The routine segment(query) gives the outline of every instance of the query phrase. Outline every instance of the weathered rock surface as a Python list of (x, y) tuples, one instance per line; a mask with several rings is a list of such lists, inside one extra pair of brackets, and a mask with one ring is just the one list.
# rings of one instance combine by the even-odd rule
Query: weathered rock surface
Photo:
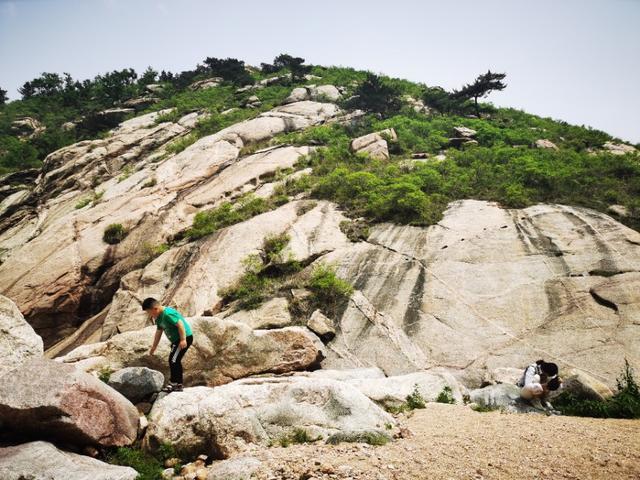
[(241, 310), (232, 314), (224, 318), (228, 320), (243, 323), (249, 326), (253, 329), (270, 329), (291, 326), (293, 320), (289, 310), (288, 299), (281, 297), (276, 297), (266, 302), (258, 308), (251, 310)]
[(616, 216), (621, 218), (625, 218), (629, 216), (630, 214), (629, 210), (626, 206), (622, 205), (610, 205), (607, 210), (609, 214), (610, 213)]
[(223, 81), (223, 79), (219, 77), (212, 77), (206, 79), (200, 80), (192, 83), (189, 88), (193, 90), (201, 90), (216, 87), (220, 85)]
[[(146, 325), (146, 318), (140, 306), (145, 297), (152, 296), (176, 306), (184, 315), (197, 316), (213, 310), (221, 299), (220, 290), (234, 284), (244, 272), (244, 259), (249, 255), (261, 251), (265, 236), (284, 233), (292, 238), (283, 251), (283, 257), (302, 261), (350, 244), (338, 225), (346, 218), (329, 202), (317, 202), (314, 208), (302, 214), (299, 207), (306, 202), (294, 201), (244, 222), (219, 231), (198, 243), (193, 243), (167, 252), (153, 261), (141, 271), (134, 272), (124, 277), (103, 327), (103, 340), (117, 332), (137, 329)], [(198, 195), (194, 192), (192, 198), (204, 198)], [(212, 184), (209, 193), (214, 192)]]
[(43, 346), (42, 339), (35, 333), (33, 329), (26, 321), (14, 303), (9, 299), (0, 295), (0, 378), (7, 372), (13, 369), (34, 357), (41, 357), (43, 354)]
[(384, 160), (389, 158), (388, 144), (386, 138), (388, 138), (392, 141), (397, 140), (397, 134), (393, 128), (373, 133), (354, 139), (351, 143), (351, 150), (357, 153), (363, 153), (368, 154), (371, 158)]
[(135, 480), (138, 476), (138, 472), (130, 467), (111, 465), (86, 456), (60, 450), (50, 443), (39, 441), (19, 445), (0, 448), (0, 478), (5, 480)]
[(334, 85), (322, 85), (318, 86), (312, 85), (295, 88), (290, 95), (284, 102), (285, 104), (290, 103), (303, 101), (307, 100), (337, 102), (341, 98), (342, 94)]
[(164, 376), (161, 372), (144, 367), (128, 367), (119, 370), (111, 374), (108, 383), (113, 388), (119, 392), (132, 402), (136, 403), (161, 390), (164, 384)]
[(356, 378), (346, 381), (351, 385), (355, 387), (370, 399), (383, 407), (398, 406), (406, 402), (407, 397), (416, 389), (425, 401), (430, 402), (435, 401), (439, 394), (448, 386), (451, 390), (451, 394), (456, 403), (462, 403), (464, 391), (452, 375), (444, 372), (416, 372), (408, 374), (381, 378)]
[(471, 402), (481, 406), (486, 407), (503, 410), (508, 412), (517, 413), (541, 413), (541, 411), (535, 408), (525, 401), (520, 398), (520, 388), (515, 385), (506, 383), (489, 386), (469, 392)]
[(637, 152), (636, 148), (631, 145), (624, 144), (611, 142), (607, 142), (603, 145), (603, 149), (615, 155), (622, 155)]
[(138, 412), (127, 399), (92, 375), (83, 372), (71, 366), (44, 359), (34, 359), (5, 374), (12, 380), (0, 383), (0, 423), (6, 428), (19, 434), (42, 439), (52, 439), (80, 446), (121, 446), (131, 444), (136, 439), (138, 428)]
[(606, 385), (585, 373), (575, 369), (570, 369), (562, 373), (562, 389), (558, 390), (557, 394), (564, 392), (568, 392), (573, 394), (579, 398), (601, 401), (613, 396), (612, 390)]
[(45, 131), (46, 127), (40, 122), (36, 119), (31, 117), (25, 117), (13, 121), (11, 124), (11, 129), (14, 134), (20, 137), (31, 138), (39, 135)]
[(380, 429), (384, 429), (386, 424), (395, 424), (394, 419), (348, 383), (318, 378), (295, 377), (243, 379), (214, 389), (203, 387), (188, 388), (183, 392), (167, 396), (156, 402), (150, 416), (150, 424), (145, 441), (147, 446), (153, 448), (164, 442), (170, 442), (179, 450), (195, 454), (203, 452), (217, 458), (226, 458), (235, 453), (241, 451), (246, 443), (256, 443), (266, 445), (292, 433), (297, 428), (303, 428), (312, 437), (326, 437), (334, 433)]
[[(312, 332), (302, 326), (268, 330), (253, 330), (247, 324), (212, 317), (188, 318), (194, 334), (194, 343), (183, 359), (185, 371), (185, 384), (197, 384), (218, 385), (251, 375), (262, 373), (283, 373), (311, 368), (318, 364), (323, 357), (320, 341)], [(114, 369), (131, 366), (144, 366), (167, 373), (167, 361), (170, 345), (166, 340), (162, 340), (155, 355), (147, 355), (156, 328), (152, 326), (141, 330), (122, 333), (104, 342), (80, 347), (57, 360), (66, 363), (71, 363), (89, 371), (98, 369), (106, 365)]]
[(329, 253), (321, 261), (337, 263), (338, 274), (352, 282), (357, 289), (337, 324), (337, 337), (327, 345), (328, 355), (323, 368), (347, 368), (376, 365), (390, 376), (444, 365), (462, 378), (467, 385), (481, 385), (485, 372), (500, 367), (525, 366), (537, 357), (555, 361), (563, 368), (579, 367), (612, 387), (627, 356), (636, 368), (640, 367), (637, 353), (640, 349), (639, 306), (640, 234), (595, 211), (558, 205), (539, 205), (521, 210), (505, 210), (495, 204), (469, 200), (451, 204), (442, 221), (426, 229), (409, 226), (378, 225), (372, 228), (369, 239)]
[(535, 141), (534, 145), (536, 148), (545, 149), (549, 149), (558, 150), (558, 149), (557, 145), (549, 140), (543, 139), (539, 139)]
[(315, 310), (311, 315), (307, 323), (307, 327), (312, 331), (318, 335), (322, 340), (327, 341), (332, 339), (335, 335), (335, 328), (332, 320), (327, 317), (319, 310)]
[(247, 456), (244, 456), (218, 462), (212, 465), (208, 475), (207, 480), (250, 480), (254, 472), (262, 465), (261, 461), (254, 457)]
[[(240, 158), (240, 150), (246, 145), (268, 139), (277, 134), (304, 128), (336, 119), (341, 110), (334, 104), (304, 101), (279, 107), (200, 139), (178, 154), (172, 156), (165, 150), (171, 142), (189, 133), (196, 122), (191, 113), (177, 122), (157, 122), (164, 111), (136, 117), (123, 123), (104, 139), (80, 142), (52, 153), (45, 160), (43, 168), (31, 191), (17, 192), (7, 209), (0, 208), (0, 250), (4, 261), (0, 266), (0, 291), (14, 300), (29, 322), (43, 338), (46, 347), (71, 334), (80, 323), (96, 314), (109, 304), (122, 276), (148, 262), (148, 251), (189, 226), (198, 209), (213, 206), (227, 197), (244, 193), (248, 181), (281, 168), (287, 168), (309, 151), (304, 147), (291, 147)], [(127, 239), (112, 247), (101, 241), (105, 227), (115, 223), (122, 224), (129, 232)], [(250, 163), (231, 168), (245, 159)], [(260, 173), (252, 170), (251, 164), (259, 166)]]
[(454, 134), (456, 137), (469, 138), (473, 138), (477, 135), (477, 131), (467, 127), (459, 126), (458, 127), (454, 127), (453, 132), (454, 130)]

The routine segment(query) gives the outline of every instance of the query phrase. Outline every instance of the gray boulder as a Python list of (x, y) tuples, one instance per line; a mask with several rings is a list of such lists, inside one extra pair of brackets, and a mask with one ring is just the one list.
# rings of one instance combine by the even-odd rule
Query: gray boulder
[(196, 455), (203, 453), (217, 457), (226, 458), (244, 449), (248, 442), (266, 446), (302, 428), (313, 438), (327, 438), (334, 433), (384, 429), (387, 424), (395, 425), (394, 419), (349, 383), (320, 378), (307, 378), (300, 376), (244, 379), (215, 388), (202, 387), (186, 388), (184, 392), (170, 394), (156, 401), (150, 415), (150, 423), (144, 441), (147, 448), (154, 449), (167, 442), (186, 455)]
[(4, 448), (0, 448), (0, 479), (5, 480), (134, 480), (138, 477), (138, 472), (132, 468), (107, 464), (93, 458), (60, 450), (53, 445), (42, 440)]
[(335, 329), (332, 320), (327, 317), (319, 310), (315, 310), (312, 314), (307, 323), (307, 327), (316, 334), (324, 341), (328, 341), (332, 339), (335, 335)]
[(471, 391), (469, 395), (471, 402), (484, 407), (492, 408), (514, 413), (542, 413), (542, 411), (535, 408), (527, 402), (520, 398), (520, 387), (509, 383), (492, 385)]
[(102, 382), (94, 376), (81, 371), (72, 366), (41, 358), (31, 360), (6, 374), (10, 381), (6, 380), (0, 383), (0, 423), (10, 431), (20, 432), (43, 439), (51, 439), (79, 446), (100, 446), (104, 447), (129, 445), (136, 440), (138, 429), (139, 415), (135, 407), (125, 397)]
[(137, 403), (148, 397), (152, 394), (160, 391), (164, 383), (164, 376), (161, 372), (144, 367), (127, 367), (117, 371), (110, 376), (108, 384), (123, 395), (133, 403)]
[(252, 478), (252, 474), (261, 466), (262, 462), (255, 457), (245, 456), (235, 458), (218, 462), (212, 465), (208, 475), (207, 480), (248, 480)]

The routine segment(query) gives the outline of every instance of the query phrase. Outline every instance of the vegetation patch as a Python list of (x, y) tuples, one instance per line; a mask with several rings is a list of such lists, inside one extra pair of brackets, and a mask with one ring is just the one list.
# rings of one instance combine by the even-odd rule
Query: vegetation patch
[(278, 444), (282, 447), (286, 448), (293, 444), (298, 444), (313, 443), (321, 439), (321, 437), (313, 438), (305, 429), (301, 428), (295, 428), (290, 434), (281, 436), (278, 440)]
[[(137, 445), (130, 447), (120, 447), (107, 452), (104, 459), (107, 463), (130, 467), (137, 471), (139, 475), (136, 480), (163, 480), (162, 473), (164, 469), (164, 461), (168, 459), (177, 457), (175, 450), (171, 444), (162, 444), (154, 454), (144, 451)], [(179, 464), (175, 469), (179, 471)]]
[(122, 224), (117, 223), (115, 224), (110, 224), (105, 230), (103, 236), (103, 241), (111, 245), (114, 245), (119, 243), (127, 236), (128, 232)]
[(554, 407), (565, 415), (601, 418), (615, 418), (636, 419), (640, 418), (640, 387), (635, 379), (633, 370), (626, 360), (623, 371), (617, 381), (617, 392), (611, 397), (602, 401), (583, 398), (567, 392), (563, 392), (553, 401)]
[(196, 213), (192, 227), (187, 232), (187, 236), (193, 240), (206, 236), (220, 229), (249, 219), (255, 216), (273, 209), (285, 199), (281, 198), (272, 198), (266, 199), (251, 195), (247, 195), (234, 202), (225, 202), (216, 208)]
[(387, 433), (375, 430), (373, 431), (347, 432), (341, 432), (331, 435), (326, 442), (327, 444), (336, 445), (342, 443), (365, 443), (376, 446), (381, 446), (386, 444), (391, 441), (391, 437)]
[(397, 414), (406, 412), (411, 411), (417, 409), (422, 409), (426, 408), (427, 401), (423, 396), (419, 389), (419, 387), (416, 383), (412, 392), (406, 397), (405, 402), (399, 405), (389, 405), (384, 408), (390, 413)]
[(98, 378), (103, 382), (108, 384), (110, 377), (114, 372), (114, 370), (109, 366), (103, 366), (98, 372)]
[(453, 396), (451, 388), (449, 386), (445, 386), (442, 390), (438, 395), (436, 399), (437, 404), (438, 403), (451, 404), (455, 404), (455, 400)]

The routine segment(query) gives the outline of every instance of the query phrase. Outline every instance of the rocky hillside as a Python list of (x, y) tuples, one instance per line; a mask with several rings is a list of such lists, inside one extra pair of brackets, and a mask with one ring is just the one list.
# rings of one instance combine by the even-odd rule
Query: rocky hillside
[[(188, 390), (156, 401), (142, 445), (153, 452), (168, 442), (192, 460), (200, 454), (219, 459), (237, 455), (247, 443), (268, 446), (303, 424), (309, 436), (326, 438), (341, 432), (397, 429), (396, 420), (381, 408), (402, 404), (416, 385), (428, 402), (446, 390), (459, 404), (472, 389), (500, 387), (471, 398), (499, 397), (506, 407), (519, 409), (507, 387), (527, 363), (540, 357), (557, 362), (569, 378), (578, 379), (599, 397), (608, 396), (625, 361), (640, 369), (640, 235), (637, 231), (640, 161), (634, 147), (597, 132), (486, 105), (482, 119), (439, 111), (409, 82), (386, 80), (399, 93), (395, 112), (367, 110), (364, 72), (318, 67), (304, 77), (278, 72), (258, 77), (242, 88), (217, 78), (202, 78), (181, 91), (127, 113), (131, 117), (107, 132), (49, 153), (39, 168), (6, 174), (0, 181), (0, 287), (3, 325), (19, 321), (21, 326), (0, 331), (2, 365), (22, 363), (18, 383), (0, 395), (0, 421), (12, 429), (29, 419), (26, 438), (105, 448), (133, 443), (140, 434), (133, 405), (84, 372), (103, 375), (123, 369), (146, 367), (166, 373), (167, 344), (161, 343), (157, 357), (146, 354), (154, 332), (139, 306), (150, 295), (190, 316), (196, 340), (185, 360)], [(86, 414), (64, 399), (83, 394), (107, 406), (99, 429), (86, 423)], [(51, 444), (34, 442), (6, 455), (58, 455)], [(50, 419), (45, 410), (73, 418), (73, 427)], [(52, 395), (38, 399), (32, 387), (36, 378)], [(124, 469), (111, 478), (133, 478)]]

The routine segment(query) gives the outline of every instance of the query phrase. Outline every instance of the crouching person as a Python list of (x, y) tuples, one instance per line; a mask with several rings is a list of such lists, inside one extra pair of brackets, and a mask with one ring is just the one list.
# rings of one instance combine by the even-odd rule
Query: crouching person
[(179, 312), (172, 308), (163, 306), (155, 298), (146, 298), (142, 304), (142, 308), (151, 318), (154, 322), (157, 328), (153, 342), (149, 352), (153, 356), (161, 338), (163, 332), (171, 343), (171, 347), (169, 357), (170, 383), (162, 390), (166, 392), (183, 391), (183, 374), (182, 359), (193, 342), (193, 337), (191, 328), (189, 324), (186, 320)]
[(520, 380), (517, 385), (521, 388), (520, 394), (523, 399), (528, 401), (533, 407), (542, 410), (552, 411), (553, 407), (547, 399), (550, 392), (558, 389), (562, 385), (558, 376), (558, 368), (557, 364), (538, 360), (537, 362), (530, 365), (526, 368)]

